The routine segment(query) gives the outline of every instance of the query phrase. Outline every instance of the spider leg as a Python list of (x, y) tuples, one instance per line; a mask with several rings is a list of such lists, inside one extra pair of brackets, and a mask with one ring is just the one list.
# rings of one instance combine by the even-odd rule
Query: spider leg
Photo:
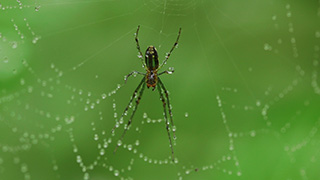
[[(123, 117), (126, 113), (128, 110), (130, 105), (137, 94), (137, 93), (141, 86), (145, 81), (145, 78), (143, 78), (135, 90), (131, 98), (130, 99), (130, 100), (124, 111), (121, 116), (119, 120), (123, 119)], [(118, 123), (113, 127), (112, 132), (114, 132), (114, 131), (118, 125)]]
[[(174, 127), (173, 118), (172, 109), (169, 98), (169, 94), (164, 85), (160, 79), (159, 77), (158, 79), (159, 83), (164, 92), (166, 96), (168, 109), (169, 111), (171, 126)], [(173, 128), (173, 136), (174, 140), (176, 138), (175, 134), (175, 130)]]
[(158, 86), (158, 90), (160, 95), (160, 100), (162, 101), (164, 110), (164, 116), (165, 120), (166, 128), (168, 135), (170, 146), (172, 154), (172, 161), (174, 161), (174, 153), (171, 137), (169, 127), (169, 123), (167, 117), (166, 104), (163, 94), (162, 90), (161, 88), (163, 87)]
[(125, 76), (125, 83), (126, 83), (128, 78), (135, 73), (138, 74), (143, 75), (147, 75), (144, 73), (136, 71), (132, 71), (132, 72)]
[(138, 34), (140, 27), (140, 25), (139, 25), (135, 34), (135, 39), (139, 55), (138, 54), (139, 59), (141, 59), (142, 64), (145, 69), (147, 70), (147, 67), (145, 62), (143, 58), (143, 55), (141, 51), (139, 43)]
[(169, 71), (171, 70), (167, 71), (164, 71), (158, 74), (158, 76), (159, 76), (165, 73), (167, 74), (171, 74), (175, 71), (173, 70)]
[(165, 60), (164, 60), (160, 66), (159, 66), (157, 70), (161, 69), (169, 58), (171, 54), (177, 45), (180, 37), (181, 32), (181, 28), (180, 27), (178, 34), (177, 40), (175, 42), (173, 46), (169, 52), (166, 56)]
[[(132, 113), (129, 120), (128, 121), (127, 126), (125, 126), (124, 132), (122, 134), (119, 140), (122, 141), (123, 138), (127, 131), (129, 127), (132, 122), (133, 117), (137, 109), (142, 96), (146, 85), (144, 81), (145, 78), (143, 78), (141, 82), (143, 82), (142, 88), (141, 89), (139, 93), (139, 96), (137, 98), (136, 103), (135, 105)], [(117, 143), (116, 149), (115, 147), (114, 153), (116, 152), (119, 146)], [(139, 87), (141, 84), (140, 82)]]

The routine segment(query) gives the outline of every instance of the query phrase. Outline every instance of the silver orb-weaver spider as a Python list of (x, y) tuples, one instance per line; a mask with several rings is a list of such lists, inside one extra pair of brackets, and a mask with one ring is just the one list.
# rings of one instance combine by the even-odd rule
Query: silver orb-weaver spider
[[(175, 140), (175, 130), (173, 122), (173, 117), (172, 110), (169, 98), (169, 94), (159, 76), (163, 74), (173, 74), (174, 70), (165, 71), (158, 73), (159, 70), (165, 65), (171, 54), (173, 50), (177, 47), (181, 32), (181, 27), (179, 30), (177, 39), (173, 46), (169, 52), (166, 56), (165, 59), (159, 67), (158, 53), (154, 46), (149, 46), (146, 51), (145, 56), (145, 60), (143, 59), (143, 55), (141, 51), (138, 38), (138, 34), (140, 27), (139, 25), (135, 34), (135, 39), (139, 55), (138, 56), (141, 60), (142, 64), (146, 71), (146, 73), (135, 71), (132, 72), (125, 77), (125, 83), (129, 77), (134, 74), (138, 74), (144, 76), (135, 90), (129, 102), (120, 118), (121, 121), (127, 112), (134, 99), (137, 98), (136, 103), (134, 107), (131, 115), (126, 126), (125, 127), (120, 139), (121, 142), (128, 129), (131, 123), (138, 106), (143, 94), (146, 85), (148, 88), (152, 87), (153, 92), (157, 86), (160, 97), (161, 102), (162, 100), (164, 111), (164, 119), (166, 124), (166, 128), (168, 135), (171, 151), (172, 162), (174, 159), (174, 154), (170, 132), (170, 126), (169, 128), (171, 122), (171, 126), (173, 133), (173, 137)], [(170, 118), (170, 122), (168, 121), (167, 114), (166, 105), (167, 105)], [(113, 132), (119, 125), (118, 121), (111, 132)], [(115, 149), (114, 152), (115, 153), (120, 145), (118, 143)]]

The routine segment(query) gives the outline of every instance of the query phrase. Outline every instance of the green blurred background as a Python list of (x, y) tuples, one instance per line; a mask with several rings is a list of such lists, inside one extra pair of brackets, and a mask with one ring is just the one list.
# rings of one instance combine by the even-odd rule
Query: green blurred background
[[(318, 130), (320, 123), (319, 75), (320, 23), (320, 2), (315, 0), (310, 1), (266, 0), (257, 1), (187, 0), (133, 0), (129, 1), (111, 0), (47, 0), (27, 1), (0, 1), (0, 179), (193, 179), (319, 179), (320, 153), (320, 142)], [(175, 67), (173, 75), (163, 75), (162, 80), (169, 91), (178, 136), (174, 148), (177, 163), (170, 163), (170, 149), (164, 122), (152, 121), (163, 119), (163, 110), (158, 92), (146, 89), (130, 129), (117, 152), (112, 153), (123, 130), (123, 126), (117, 129), (113, 137), (110, 131), (121, 115), (141, 77), (131, 77), (125, 85), (123, 77), (133, 70), (144, 71), (138, 58), (134, 36), (137, 25), (141, 25), (139, 37), (143, 53), (150, 44), (157, 48), (161, 62), (176, 40), (178, 29), (182, 28), (180, 42), (164, 68)]]

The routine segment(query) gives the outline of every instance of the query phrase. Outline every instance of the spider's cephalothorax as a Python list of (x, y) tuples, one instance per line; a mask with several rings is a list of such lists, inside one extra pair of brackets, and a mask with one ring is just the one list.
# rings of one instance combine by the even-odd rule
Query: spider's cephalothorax
[[(160, 99), (163, 103), (164, 115), (164, 119), (171, 149), (172, 160), (174, 160), (174, 155), (172, 143), (171, 139), (170, 126), (172, 129), (173, 136), (175, 139), (175, 128), (173, 122), (172, 108), (170, 104), (169, 94), (159, 76), (163, 74), (171, 74), (175, 71), (171, 70), (159, 73), (158, 72), (164, 65), (169, 58), (172, 52), (177, 45), (181, 32), (181, 27), (179, 30), (178, 36), (176, 41), (171, 49), (160, 66), (159, 65), (158, 54), (156, 48), (153, 46), (149, 46), (146, 51), (145, 56), (145, 60), (143, 59), (143, 55), (141, 51), (138, 38), (138, 34), (140, 26), (139, 25), (135, 35), (135, 39), (139, 55), (138, 56), (141, 60), (144, 67), (146, 71), (146, 73), (135, 71), (132, 72), (125, 77), (125, 82), (128, 77), (134, 74), (139, 74), (144, 76), (135, 90), (128, 104), (120, 118), (121, 121), (126, 114), (127, 116), (127, 112), (133, 101), (136, 97), (136, 103), (134, 107), (133, 105), (133, 110), (129, 120), (120, 139), (121, 142), (132, 121), (134, 115), (140, 102), (143, 93), (146, 85), (149, 89), (151, 86), (154, 91), (156, 86), (160, 95)], [(167, 111), (167, 107), (170, 119), (170, 124), (167, 117)], [(116, 152), (117, 148), (122, 144), (119, 142), (114, 152)], [(112, 130), (119, 126), (119, 121)]]
[(147, 87), (153, 87), (152, 91), (153, 90), (154, 90), (157, 83), (158, 78), (157, 75), (157, 69), (159, 66), (158, 56), (156, 48), (153, 46), (149, 46), (146, 51), (145, 56), (145, 62), (147, 67), (146, 80)]

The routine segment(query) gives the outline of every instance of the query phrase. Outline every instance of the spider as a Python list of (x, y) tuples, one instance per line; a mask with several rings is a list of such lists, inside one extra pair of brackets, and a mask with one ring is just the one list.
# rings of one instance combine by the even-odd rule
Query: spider
[[(174, 159), (174, 154), (171, 137), (169, 125), (170, 125), (167, 118), (167, 113), (166, 106), (167, 104), (171, 125), (171, 127), (174, 127), (173, 120), (172, 110), (169, 98), (169, 94), (159, 76), (163, 74), (173, 74), (174, 70), (165, 71), (158, 73), (159, 70), (165, 65), (171, 54), (177, 45), (181, 32), (181, 27), (179, 30), (178, 35), (176, 41), (173, 46), (169, 52), (165, 57), (165, 59), (159, 67), (158, 53), (154, 46), (149, 46), (146, 51), (145, 56), (145, 60), (143, 59), (143, 55), (141, 51), (138, 38), (138, 33), (141, 25), (139, 25), (135, 34), (135, 38), (137, 49), (139, 54), (138, 56), (141, 60), (142, 64), (146, 71), (146, 73), (138, 72), (139, 71), (134, 71), (125, 76), (125, 84), (127, 80), (131, 75), (136, 74), (142, 75), (144, 76), (138, 85), (133, 94), (129, 102), (120, 118), (121, 121), (124, 115), (126, 115), (128, 110), (132, 103), (135, 98), (137, 98), (131, 115), (126, 126), (125, 125), (124, 131), (121, 136), (119, 141), (121, 142), (128, 129), (132, 122), (132, 120), (137, 109), (141, 99), (146, 86), (154, 91), (157, 86), (157, 88), (163, 105), (164, 111), (164, 118), (168, 135), (171, 151), (172, 162)], [(118, 121), (112, 131), (113, 132), (119, 125)], [(121, 144), (118, 143), (114, 151), (114, 154), (117, 150), (117, 149)], [(173, 137), (175, 140), (175, 128), (173, 128)]]

